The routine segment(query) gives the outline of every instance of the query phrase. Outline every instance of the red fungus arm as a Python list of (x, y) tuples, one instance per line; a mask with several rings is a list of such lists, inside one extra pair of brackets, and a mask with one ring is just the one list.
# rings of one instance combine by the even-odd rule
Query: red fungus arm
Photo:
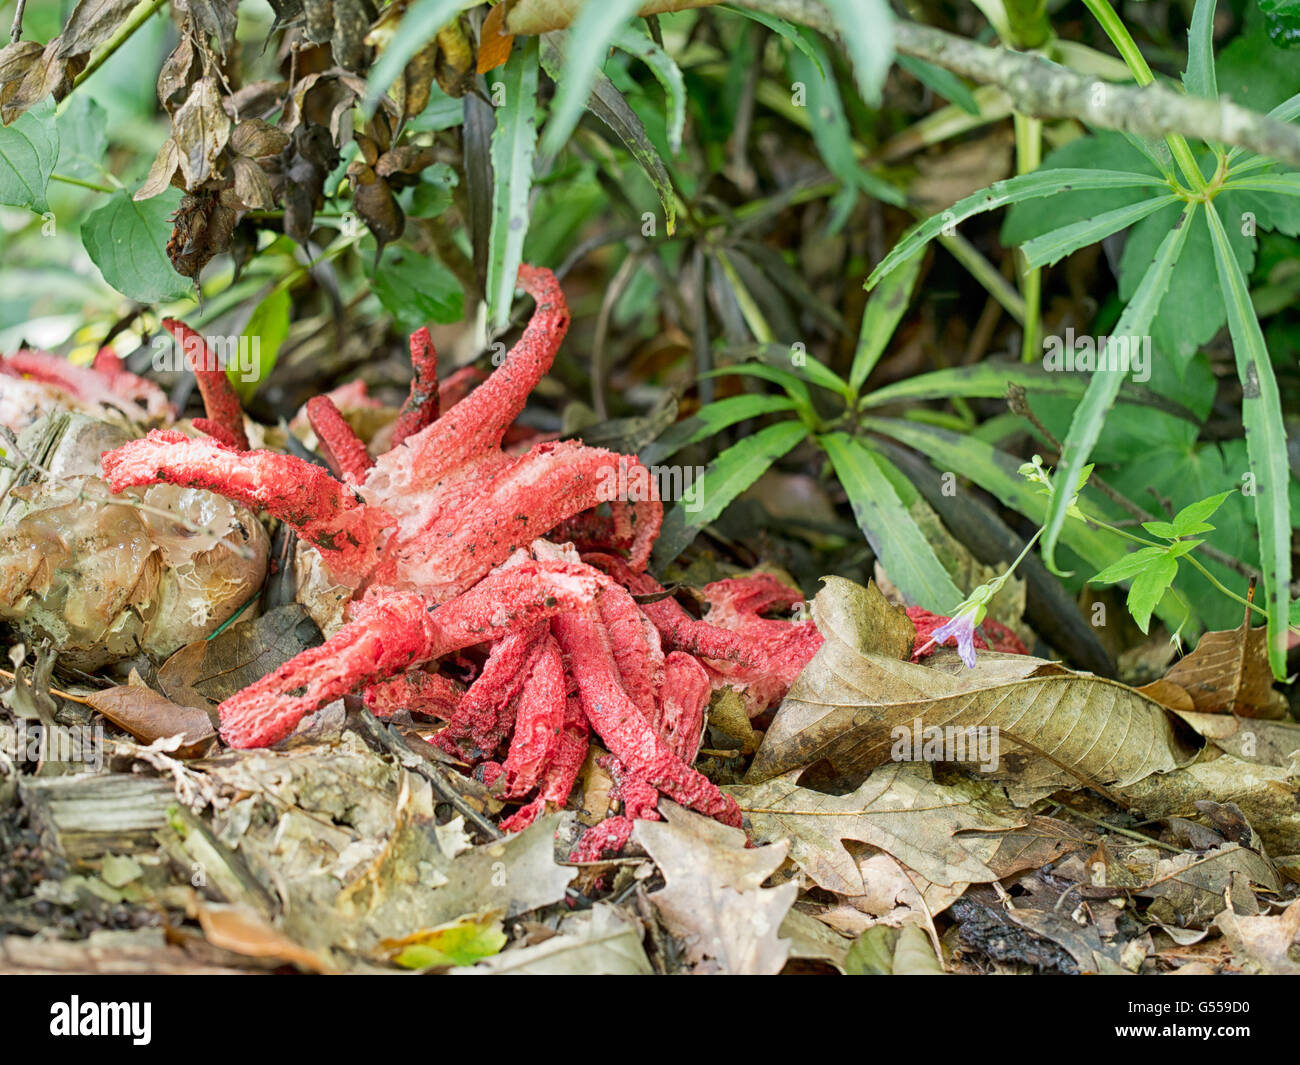
[(312, 398), (306, 405), (307, 418), (317, 438), (322, 455), (337, 478), (348, 477), (354, 482), (362, 482), (373, 462), (364, 444), (352, 429), (338, 408), (328, 396), (323, 395)]
[(232, 441), (239, 450), (248, 450), (250, 446), (244, 428), (242, 407), (225, 371), (200, 335), (178, 320), (167, 318), (161, 324), (173, 337), (185, 356), (188, 364), (195, 375), (208, 419), (223, 428), (222, 438)]
[(568, 612), (553, 619), (551, 627), (567, 657), (585, 711), (595, 731), (631, 774), (653, 785), (680, 803), (735, 827), (740, 825), (740, 813), (734, 799), (723, 794), (712, 782), (677, 758), (666, 746), (621, 686), (608, 640), (602, 627), (589, 616)]
[(563, 726), (560, 732), (555, 752), (544, 772), (537, 797), (500, 823), (500, 828), (506, 832), (517, 832), (527, 827), (548, 808), (561, 808), (566, 804), (586, 757), (590, 730), (588, 720), (580, 702), (575, 696), (566, 700)]
[(518, 701), (512, 737), (504, 767), (506, 780), (505, 795), (514, 798), (521, 797), (538, 785), (547, 766), (558, 749), (565, 716), (567, 686), (559, 646), (548, 632), (536, 650)]
[(378, 557), (380, 531), (390, 523), (383, 511), (362, 504), (355, 494), (318, 466), (296, 457), (264, 451), (240, 452), (207, 440), (191, 439), (178, 432), (157, 430), (104, 455), (101, 461), (105, 477), (114, 493), (131, 486), (165, 483), (210, 490), (256, 510), (263, 509), (295, 528), (303, 539), (318, 549), (333, 575), (354, 586), (373, 569)]
[(460, 702), (447, 728), (438, 734), (437, 743), (447, 752), (472, 762), (492, 757), (510, 729), (510, 706), (523, 687), (530, 668), (546, 634), (545, 626), (540, 625), (514, 631), (493, 644), (483, 668)]
[(435, 483), (446, 473), (498, 447), (506, 431), (524, 407), (531, 390), (549, 370), (570, 322), (567, 304), (558, 283), (551, 271), (523, 264), (519, 271), (519, 285), (536, 300), (536, 308), (517, 344), (488, 379), (435, 422), (405, 440), (405, 447), (414, 451), (406, 456), (396, 447), (377, 463), (385, 472), (392, 467), (406, 467), (410, 474), (401, 475), (393, 468), (395, 482), (409, 480), (413, 488)]
[(462, 690), (453, 681), (439, 673), (422, 670), (412, 670), (386, 680), (371, 684), (364, 692), (365, 707), (378, 717), (388, 717), (400, 711), (447, 719), (452, 717), (463, 695)]
[(302, 717), (338, 697), (416, 667), (432, 659), (474, 644), (495, 641), (521, 626), (533, 626), (560, 611), (579, 610), (590, 604), (599, 590), (599, 581), (577, 565), (529, 561), (493, 572), (465, 594), (431, 611), (420, 594), (380, 589), (354, 604), (352, 619), (322, 645), (303, 652), (268, 675), (224, 701), (219, 708), (223, 738), (234, 747), (264, 746), (287, 736)]
[(408, 396), (399, 413), (393, 434), (393, 447), (400, 446), (408, 438), (437, 420), (440, 412), (440, 395), (437, 375), (438, 357), (427, 328), (421, 328), (410, 336), (409, 343), (413, 375)]

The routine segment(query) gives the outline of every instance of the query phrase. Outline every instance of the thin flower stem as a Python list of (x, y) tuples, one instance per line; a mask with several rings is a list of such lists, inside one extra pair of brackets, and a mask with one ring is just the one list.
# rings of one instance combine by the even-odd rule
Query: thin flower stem
[[(1155, 76), (1125, 25), (1108, 0), (1084, 0), (1085, 5), (1098, 21), (1132, 72), (1139, 86), (1146, 86), (1155, 82)], [(1182, 134), (1172, 133), (1166, 135), (1165, 139), (1186, 180), (1194, 191), (1202, 191), (1207, 187), (1207, 183), (1196, 162), (1186, 138)]]
[(102, 193), (111, 194), (115, 192), (115, 188), (66, 175), (54, 173), (50, 175), (50, 180)]

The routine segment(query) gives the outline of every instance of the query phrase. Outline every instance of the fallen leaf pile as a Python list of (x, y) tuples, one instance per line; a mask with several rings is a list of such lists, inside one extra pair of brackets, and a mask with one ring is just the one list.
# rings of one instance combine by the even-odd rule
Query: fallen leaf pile
[[(0, 963), (20, 971), (92, 970), (509, 973), (1034, 973), (1300, 972), (1300, 814), (1296, 802), (1300, 728), (1283, 715), (1254, 630), (1210, 634), (1160, 680), (1137, 689), (1029, 656), (981, 652), (972, 670), (949, 648), (912, 663), (912, 623), (877, 588), (828, 577), (811, 610), (824, 642), (775, 713), (751, 722), (725, 690), (712, 703), (700, 762), (741, 808), (743, 831), (661, 799), (659, 821), (639, 820), (621, 857), (587, 864), (569, 860), (575, 839), (608, 814), (615, 787), (599, 756), (588, 756), (571, 806), (510, 837), (494, 830), (503, 803), (414, 728), (335, 703), (276, 750), (221, 750), (207, 715), (222, 698), (321, 638), (301, 606), (282, 607), (179, 650), (150, 678), (78, 695), (49, 688), (49, 665), (17, 674), (5, 701), (18, 725), (0, 724), (0, 750), (15, 758), (30, 729), (108, 727), (110, 756), (101, 776), (63, 776), (56, 760), (20, 781), (0, 824), (32, 899), (80, 913), (80, 935), (50, 951), (34, 951), (26, 938), (38, 923), (24, 900), (0, 897)], [(171, 915), (132, 929), (133, 912)], [(56, 865), (38, 860), (46, 849), (76, 858)]]

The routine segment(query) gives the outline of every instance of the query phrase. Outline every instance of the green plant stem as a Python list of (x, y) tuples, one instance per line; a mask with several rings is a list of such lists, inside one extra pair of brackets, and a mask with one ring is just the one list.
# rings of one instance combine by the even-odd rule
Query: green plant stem
[(76, 89), (88, 79), (138, 31), (140, 27), (167, 4), (169, 0), (153, 0), (145, 7), (137, 8), (135, 12), (121, 27), (98, 54), (93, 57), (82, 71), (74, 80), (71, 91)]
[[(1037, 359), (1041, 350), (1041, 307), (1042, 273), (1041, 268), (1027, 268), (1021, 267), (1021, 292), (1025, 306), (1021, 356), (1022, 362), (1029, 363)], [(1015, 113), (1014, 120), (1017, 157), (1017, 172), (1021, 175), (1031, 173), (1040, 166), (1042, 159), (1042, 120)]]
[(108, 186), (65, 175), (55, 173), (50, 175), (50, 180), (102, 193), (111, 194), (118, 190)]
[[(1151, 85), (1155, 80), (1155, 76), (1125, 25), (1108, 0), (1084, 0), (1085, 5), (1094, 16), (1115, 46), (1133, 74), (1139, 86)], [(1166, 134), (1165, 139), (1186, 180), (1194, 191), (1204, 191), (1207, 183), (1184, 136), (1176, 133)]]
[[(1212, 586), (1229, 598), (1254, 611), (1266, 620), (1270, 617), (1268, 611), (1226, 587), (1192, 554), (1188, 553), (1182, 557), (1203, 575)], [(1088, 514), (1083, 520), (1143, 547), (1161, 548), (1167, 544), (1150, 541), (1102, 521)], [(1300, 627), (1288, 626), (1291, 631), (1300, 633)]]

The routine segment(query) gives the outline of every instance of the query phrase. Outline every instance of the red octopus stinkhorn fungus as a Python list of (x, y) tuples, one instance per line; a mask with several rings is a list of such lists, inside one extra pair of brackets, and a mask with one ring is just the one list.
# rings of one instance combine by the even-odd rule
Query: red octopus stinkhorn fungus
[[(377, 715), (404, 709), (448, 720), (436, 739), (524, 805), (501, 826), (516, 831), (569, 799), (593, 732), (606, 749), (623, 811), (584, 837), (579, 856), (595, 858), (623, 846), (635, 818), (654, 817), (659, 793), (733, 826), (741, 823), (737, 804), (693, 768), (711, 688), (730, 684), (743, 690), (752, 715), (777, 701), (822, 641), (811, 623), (773, 620), (762, 615), (795, 602), (799, 594), (767, 576), (720, 581), (705, 590), (713, 609), (700, 621), (669, 597), (640, 605), (632, 596), (663, 591), (644, 570), (663, 515), (653, 482), (636, 458), (572, 442), (546, 442), (514, 456), (500, 446), (535, 385), (549, 370), (570, 321), (564, 296), (550, 271), (524, 265), (518, 283), (537, 303), (533, 316), (501, 366), (462, 399), (436, 380), (437, 357), (426, 331), (411, 337), (414, 378), (387, 452), (372, 459), (328, 397), (309, 403), (308, 418), (337, 477), (295, 457), (247, 448), (237, 403), (216, 378), (199, 378), (208, 413), (206, 441), (158, 431), (103, 456), (103, 470), (113, 490), (158, 482), (205, 487), (280, 518), (314, 547), (334, 578), (354, 590), (348, 622), (321, 646), (307, 651), (224, 702), (219, 709), (223, 739), (236, 748), (265, 745), (286, 737), (304, 715), (358, 688)], [(485, 666), (465, 691), (438, 671), (438, 658), (474, 645), (487, 646)], [(198, 365), (188, 329), (167, 323)], [(650, 488), (611, 499), (611, 484)], [(571, 531), (588, 553), (564, 543)], [(603, 503), (610, 513), (586, 520)]]

